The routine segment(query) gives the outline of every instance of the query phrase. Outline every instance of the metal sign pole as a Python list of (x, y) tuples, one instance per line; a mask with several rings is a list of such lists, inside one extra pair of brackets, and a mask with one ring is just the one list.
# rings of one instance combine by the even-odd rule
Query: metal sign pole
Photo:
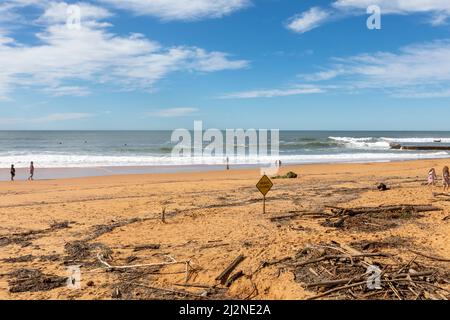
[(264, 194), (263, 199), (263, 214), (267, 213), (266, 212), (266, 197)]

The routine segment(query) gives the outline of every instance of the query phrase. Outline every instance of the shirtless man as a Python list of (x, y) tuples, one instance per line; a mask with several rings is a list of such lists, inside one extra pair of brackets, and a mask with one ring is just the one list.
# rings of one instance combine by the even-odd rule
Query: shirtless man
[(32, 180), (30, 181), (34, 180), (34, 169), (35, 171), (33, 160), (30, 164), (30, 166), (29, 171), (30, 175), (28, 179), (28, 180)]

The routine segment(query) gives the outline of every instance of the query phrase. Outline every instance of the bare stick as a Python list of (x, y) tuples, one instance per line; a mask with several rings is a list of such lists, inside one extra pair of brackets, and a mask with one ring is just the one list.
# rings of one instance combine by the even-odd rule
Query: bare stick
[(222, 284), (225, 284), (230, 274), (245, 258), (245, 256), (241, 254), (216, 278), (217, 281), (221, 281)]
[(230, 287), (234, 281), (235, 281), (244, 275), (243, 271), (241, 271), (243, 270), (239, 271), (233, 275), (226, 281), (225, 285), (226, 287)]
[(101, 254), (97, 254), (97, 257), (100, 262), (104, 265), (105, 265), (107, 269), (126, 269), (143, 267), (158, 266), (172, 265), (179, 264), (184, 264), (188, 262), (189, 261), (177, 261), (173, 258), (169, 256), (166, 256), (172, 260), (171, 262), (152, 263), (148, 264), (129, 265), (119, 266), (113, 266), (111, 265), (107, 262), (103, 260)]
[(354, 258), (362, 257), (381, 256), (385, 257), (390, 256), (389, 254), (381, 253), (360, 253), (362, 254), (358, 254), (350, 255), (352, 254), (342, 255), (326, 255), (322, 257), (315, 259), (303, 262), (295, 265), (297, 267), (306, 265), (323, 261), (323, 260), (340, 259), (347, 258), (352, 260)]
[(200, 298), (205, 298), (205, 297), (198, 294), (193, 293), (186, 291), (182, 291), (170, 289), (161, 288), (145, 285), (144, 284), (131, 282), (130, 284), (154, 290), (163, 291), (176, 294), (183, 295), (187, 295), (194, 296)]
[(450, 259), (440, 257), (431, 255), (428, 255), (412, 249), (407, 249), (410, 251), (416, 254), (433, 260), (445, 262), (450, 262)]
[(343, 286), (329, 290), (321, 294), (311, 297), (310, 297), (305, 300), (314, 300), (328, 295), (334, 292), (340, 291), (346, 289), (354, 287), (361, 285), (363, 285), (367, 283), (366, 281), (362, 281), (364, 282), (360, 282), (353, 284)]

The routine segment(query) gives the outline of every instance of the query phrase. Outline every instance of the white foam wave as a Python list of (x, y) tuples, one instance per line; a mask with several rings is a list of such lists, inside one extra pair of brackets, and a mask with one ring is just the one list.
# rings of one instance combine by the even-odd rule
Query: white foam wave
[(450, 143), (450, 138), (431, 137), (423, 138), (412, 137), (400, 138), (380, 137), (382, 138), (370, 137), (357, 138), (351, 137), (329, 137), (330, 140), (334, 140), (343, 145), (347, 148), (352, 149), (358, 149), (377, 150), (390, 149), (391, 144), (394, 143), (404, 144), (407, 143), (424, 144), (428, 144), (437, 142), (446, 143)]
[[(37, 168), (78, 168), (101, 167), (153, 166), (201, 165), (221, 165), (225, 162), (224, 157), (186, 157), (132, 156), (69, 155), (53, 154), (35, 154), (23, 155), (18, 156), (16, 155), (6, 155), (0, 156), (0, 168), (9, 168), (13, 162), (17, 168), (27, 167), (30, 161), (34, 161)], [(277, 159), (290, 164), (314, 163), (355, 162), (368, 162), (423, 159), (446, 158), (450, 157), (450, 153), (446, 152), (424, 153), (392, 152), (381, 152), (377, 153), (349, 153), (314, 155), (286, 155), (261, 157), (255, 156), (230, 158), (231, 164), (261, 164), (274, 163)]]
[(406, 143), (433, 143), (437, 141), (444, 143), (450, 143), (450, 138), (431, 137), (425, 138), (416, 138), (412, 137), (408, 138), (394, 138), (382, 137), (384, 138), (379, 138), (381, 139), (389, 142)]
[(348, 148), (355, 149), (374, 149), (381, 150), (390, 149), (390, 144), (388, 141), (384, 141), (376, 138), (368, 137), (361, 138), (345, 137), (330, 137), (328, 138), (344, 145)]

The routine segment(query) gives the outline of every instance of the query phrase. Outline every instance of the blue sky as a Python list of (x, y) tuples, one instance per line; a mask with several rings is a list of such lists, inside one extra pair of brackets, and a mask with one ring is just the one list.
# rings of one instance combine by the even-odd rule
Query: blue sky
[[(337, 0), (329, 1), (283, 0), (94, 0), (85, 2), (40, 0), (7, 0), (0, 3), (0, 129), (83, 129), (143, 129), (192, 128), (194, 120), (203, 120), (205, 128), (272, 128), (302, 130), (450, 130), (450, 2), (446, 0)], [(381, 30), (367, 29), (367, 7), (377, 5), (381, 10)]]

